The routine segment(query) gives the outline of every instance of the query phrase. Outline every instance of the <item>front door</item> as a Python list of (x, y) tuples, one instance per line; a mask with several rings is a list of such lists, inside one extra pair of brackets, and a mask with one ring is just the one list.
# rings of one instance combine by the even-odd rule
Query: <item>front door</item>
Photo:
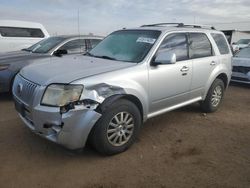
[(165, 64), (154, 66), (150, 66), (149, 71), (149, 84), (150, 98), (151, 104), (149, 110), (151, 114), (156, 112), (186, 101), (190, 99), (190, 95), (189, 95), (192, 77), (192, 60), (189, 60), (188, 55), (188, 48), (187, 35), (184, 33), (173, 33), (175, 34), (170, 34), (164, 39), (157, 52), (156, 56), (161, 53), (165, 53), (164, 55), (168, 53), (171, 54), (175, 53), (177, 62), (174, 64)]

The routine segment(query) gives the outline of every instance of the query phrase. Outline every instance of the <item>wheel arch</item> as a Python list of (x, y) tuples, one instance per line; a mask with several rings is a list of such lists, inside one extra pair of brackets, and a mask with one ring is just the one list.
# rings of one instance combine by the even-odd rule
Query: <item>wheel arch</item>
[(106, 110), (109, 105), (120, 99), (125, 99), (131, 102), (136, 105), (140, 112), (142, 120), (143, 122), (144, 111), (143, 106), (141, 102), (138, 97), (135, 96), (130, 94), (116, 94), (118, 95), (113, 95), (105, 99), (96, 109), (96, 110), (98, 113), (102, 113), (105, 109)]
[(215, 78), (217, 79), (221, 79), (223, 81), (225, 89), (227, 88), (228, 84), (228, 78), (226, 74), (225, 73), (221, 73)]
[[(207, 82), (204, 93), (203, 97), (203, 101), (205, 99), (210, 88), (214, 81), (219, 78), (220, 79), (223, 81), (225, 88), (225, 90), (228, 86), (229, 82), (229, 75), (228, 75), (226, 70), (224, 69), (215, 69), (213, 73), (211, 75)], [(217, 67), (220, 68), (222, 67)]]

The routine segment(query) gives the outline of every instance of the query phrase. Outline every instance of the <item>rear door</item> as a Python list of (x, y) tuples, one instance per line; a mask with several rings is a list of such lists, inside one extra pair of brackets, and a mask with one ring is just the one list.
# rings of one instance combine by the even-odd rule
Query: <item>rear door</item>
[(196, 98), (202, 96), (205, 91), (205, 87), (211, 74), (219, 62), (218, 58), (214, 54), (214, 52), (212, 46), (208, 37), (207, 34), (203, 33), (188, 33), (189, 47), (189, 56), (193, 61), (193, 74), (191, 88), (191, 98)]

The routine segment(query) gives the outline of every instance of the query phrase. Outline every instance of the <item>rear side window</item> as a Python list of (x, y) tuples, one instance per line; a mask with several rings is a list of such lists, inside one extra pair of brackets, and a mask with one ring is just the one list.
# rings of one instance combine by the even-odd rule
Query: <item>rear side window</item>
[(68, 54), (81, 53), (85, 52), (86, 50), (85, 39), (75, 39), (77, 40), (73, 40), (68, 42), (61, 47), (60, 46), (60, 50), (67, 50)]
[(3, 37), (22, 37), (39, 38), (44, 38), (44, 33), (40, 30), (42, 29), (34, 28), (26, 28), (10, 27), (0, 27), (0, 33), (2, 36)]
[(182, 33), (177, 33), (179, 34), (171, 34), (166, 37), (160, 46), (157, 52), (157, 54), (162, 54), (160, 53), (169, 54), (167, 53), (171, 54), (175, 53), (176, 55), (176, 60), (178, 61), (187, 60), (188, 58), (188, 48), (186, 35)]
[(212, 56), (213, 54), (212, 46), (207, 36), (203, 33), (189, 33), (189, 54), (190, 58), (194, 59), (195, 58), (200, 58)]
[(91, 45), (93, 49), (98, 43), (100, 43), (101, 40), (99, 39), (91, 39), (90, 42), (91, 40)]
[(229, 54), (230, 51), (228, 47), (227, 42), (222, 34), (213, 33), (211, 34), (212, 36), (215, 41), (216, 45), (217, 45), (220, 52), (220, 54)]

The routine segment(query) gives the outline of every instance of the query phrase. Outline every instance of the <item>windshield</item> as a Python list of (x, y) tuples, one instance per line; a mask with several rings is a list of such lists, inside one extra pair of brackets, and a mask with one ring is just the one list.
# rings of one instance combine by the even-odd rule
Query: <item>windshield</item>
[(51, 37), (47, 39), (45, 39), (37, 43), (26, 49), (23, 50), (29, 51), (33, 53), (47, 53), (52, 49), (65, 40), (64, 38), (60, 37)]
[(234, 56), (237, 57), (246, 58), (250, 58), (250, 48), (245, 48), (241, 50)]
[(114, 60), (129, 62), (134, 62), (138, 63), (138, 62), (142, 61), (154, 44), (157, 39), (161, 33), (160, 31), (144, 30), (120, 30), (122, 31), (118, 31), (111, 34), (107, 37), (88, 53), (86, 54), (88, 55), (96, 57)]
[(238, 46), (240, 44), (249, 44), (250, 43), (250, 39), (242, 39), (237, 42)]

